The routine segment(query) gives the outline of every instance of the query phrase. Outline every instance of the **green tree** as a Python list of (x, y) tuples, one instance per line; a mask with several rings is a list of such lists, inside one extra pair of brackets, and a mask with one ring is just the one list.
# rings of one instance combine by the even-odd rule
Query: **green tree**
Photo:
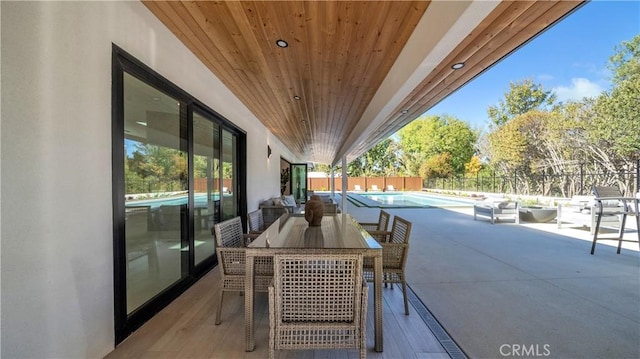
[(451, 164), (452, 161), (451, 154), (447, 153), (441, 153), (432, 156), (423, 163), (420, 168), (420, 176), (424, 178), (447, 177), (451, 177), (454, 173), (453, 168)]
[(545, 91), (542, 85), (534, 83), (532, 79), (526, 79), (519, 81), (510, 83), (509, 89), (504, 95), (504, 99), (499, 101), (498, 105), (488, 107), (488, 115), (494, 126), (499, 127), (517, 116), (534, 109), (543, 110), (553, 105), (557, 96), (550, 91)]
[(326, 164), (314, 164), (313, 166), (313, 170), (318, 172), (322, 172), (329, 176), (331, 172), (331, 166)]
[(623, 165), (633, 156), (640, 154), (640, 34), (630, 41), (624, 42), (615, 49), (619, 51), (610, 58), (609, 68), (613, 71), (614, 88), (610, 91), (602, 93), (597, 99), (595, 107), (596, 115), (589, 130), (590, 139), (599, 146), (610, 149), (610, 154), (618, 164)]
[(452, 117), (442, 117), (441, 137), (442, 141), (441, 146), (438, 150), (438, 153), (450, 153), (450, 162), (452, 169), (455, 174), (461, 174), (465, 173), (465, 164), (469, 162), (475, 153), (475, 144), (478, 138), (477, 132), (472, 130), (467, 123)]
[[(366, 153), (357, 158), (347, 164), (347, 176), (354, 177), (359, 177), (365, 175), (365, 159)], [(336, 173), (341, 173), (342, 169), (342, 166), (336, 166)]]
[(608, 67), (613, 72), (613, 82), (618, 84), (634, 77), (640, 76), (640, 35), (636, 35), (632, 40), (623, 42), (615, 48), (616, 53), (610, 57)]
[(472, 157), (469, 162), (465, 164), (465, 173), (469, 175), (475, 176), (476, 175), (481, 171), (482, 167), (483, 167), (479, 157), (477, 156), (472, 156)]
[(140, 143), (136, 143), (134, 152), (127, 159), (128, 171), (134, 172), (140, 178), (146, 181), (149, 187), (145, 191), (169, 191), (186, 189), (187, 169), (186, 153), (176, 149), (150, 144)]
[(360, 156), (349, 163), (347, 169), (347, 174), (351, 177), (367, 176), (371, 177), (378, 176), (389, 176), (393, 174), (397, 162), (396, 155), (393, 149), (395, 149), (394, 142), (391, 138), (387, 138), (374, 146)]
[(489, 139), (491, 151), (491, 159), (494, 165), (505, 173), (513, 174), (518, 177), (519, 192), (528, 194), (536, 183), (530, 175), (539, 174), (546, 166), (547, 154), (547, 124), (552, 121), (553, 112), (533, 110), (517, 116), (490, 134)]
[[(441, 161), (447, 158), (452, 173), (461, 174), (465, 171), (464, 166), (471, 158), (475, 151), (475, 146), (478, 136), (477, 131), (472, 130), (468, 124), (456, 118), (446, 115), (440, 116), (424, 116), (415, 120), (398, 132), (400, 153), (400, 161), (408, 174), (443, 173), (448, 171), (442, 171)], [(438, 165), (432, 170), (425, 170), (424, 163)], [(430, 160), (433, 156), (438, 158)], [(444, 153), (449, 155), (443, 157)]]

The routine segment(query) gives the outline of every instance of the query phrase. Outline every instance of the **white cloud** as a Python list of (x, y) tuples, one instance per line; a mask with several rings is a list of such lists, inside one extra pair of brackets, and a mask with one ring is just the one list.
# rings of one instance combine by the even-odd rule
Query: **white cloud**
[(544, 82), (553, 80), (554, 78), (554, 76), (549, 74), (541, 74), (537, 76), (537, 80), (540, 81)]
[(596, 83), (589, 80), (585, 78), (572, 78), (570, 86), (558, 86), (552, 89), (557, 96), (559, 101), (565, 102), (567, 101), (574, 100), (578, 101), (583, 99), (585, 97), (595, 97), (599, 95), (603, 90), (601, 86)]

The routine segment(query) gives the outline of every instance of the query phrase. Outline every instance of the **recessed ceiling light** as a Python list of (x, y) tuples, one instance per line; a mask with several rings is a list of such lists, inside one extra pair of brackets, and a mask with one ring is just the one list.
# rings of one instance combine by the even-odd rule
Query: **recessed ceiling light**
[(288, 47), (288, 43), (284, 40), (280, 39), (276, 41), (276, 45), (282, 48), (284, 48)]
[(457, 70), (462, 68), (466, 65), (462, 62), (458, 62), (460, 63), (456, 63), (451, 66), (452, 69)]
[(302, 98), (300, 96), (296, 95), (292, 97), (296, 100), (300, 100)]
[(142, 126), (147, 126), (147, 122), (141, 121), (136, 121), (136, 123)]
[(404, 109), (406, 110), (402, 110), (401, 113), (403, 114), (407, 114), (408, 112), (408, 110)]

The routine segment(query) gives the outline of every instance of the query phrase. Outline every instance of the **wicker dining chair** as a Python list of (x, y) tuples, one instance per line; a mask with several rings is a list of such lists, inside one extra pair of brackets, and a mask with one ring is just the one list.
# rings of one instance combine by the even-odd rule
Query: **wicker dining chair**
[(343, 349), (356, 348), (360, 350), (360, 358), (366, 358), (366, 317), (368, 290), (367, 285), (362, 276), (362, 254), (310, 254), (279, 254), (274, 257), (274, 274), (273, 283), (269, 288), (269, 358), (274, 358), (275, 350), (308, 349)]
[[(381, 244), (383, 251), (383, 283), (390, 283), (393, 290), (393, 283), (402, 283), (405, 312), (406, 316), (409, 314), (406, 285), (405, 267), (409, 249), (409, 241), (412, 223), (400, 217), (395, 216), (393, 222), (391, 231), (387, 242)], [(365, 258), (364, 265), (364, 277), (370, 282), (374, 280), (374, 275), (373, 260), (370, 258)]]
[(259, 234), (263, 232), (266, 228), (263, 214), (262, 209), (258, 209), (249, 213), (248, 212), (249, 233), (255, 234)]
[(367, 232), (379, 242), (387, 242), (389, 236), (391, 232), (388, 231), (388, 226), (390, 219), (390, 214), (384, 210), (380, 210), (378, 222), (375, 223), (371, 222), (365, 222), (359, 223)]
[[(214, 229), (216, 241), (216, 253), (218, 258), (219, 270), (221, 277), (221, 286), (215, 322), (216, 325), (220, 324), (220, 319), (224, 293), (230, 291), (243, 293), (245, 288), (246, 256), (245, 239), (247, 235), (243, 234), (241, 220), (239, 216), (234, 218), (215, 224)], [(254, 291), (267, 292), (269, 283), (271, 282), (273, 275), (273, 262), (272, 257), (256, 257), (254, 264), (255, 280)]]

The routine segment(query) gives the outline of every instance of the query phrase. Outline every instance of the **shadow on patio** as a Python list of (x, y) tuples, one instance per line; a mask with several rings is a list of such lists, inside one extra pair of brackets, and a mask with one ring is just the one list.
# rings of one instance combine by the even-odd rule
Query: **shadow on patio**
[[(453, 343), (445, 341), (449, 335), (469, 358), (540, 356), (554, 358), (640, 358), (640, 258), (637, 244), (625, 243), (621, 255), (616, 254), (615, 242), (599, 243), (594, 256), (589, 254), (591, 244), (588, 230), (556, 228), (555, 223), (518, 225), (505, 221), (492, 225), (486, 220), (473, 221), (472, 208), (448, 209), (388, 209), (392, 215), (399, 215), (413, 222), (407, 271), (411, 303), (410, 316), (403, 315), (402, 290), (384, 288), (384, 353), (373, 352), (373, 309), (370, 304), (368, 315), (367, 355), (371, 358), (444, 358), (464, 356)], [(216, 268), (119, 346), (108, 358), (157, 357), (266, 358), (268, 346), (266, 295), (260, 293), (256, 298), (256, 311), (260, 313), (256, 328), (256, 351), (244, 352), (244, 314), (242, 297), (230, 294), (223, 310), (222, 325), (214, 326), (218, 274)], [(326, 351), (280, 352), (279, 358), (356, 357), (357, 351)], [(376, 221), (379, 209), (349, 207), (347, 211), (360, 221)], [(636, 236), (635, 231), (628, 231), (627, 236)], [(438, 328), (438, 321), (446, 331)]]

